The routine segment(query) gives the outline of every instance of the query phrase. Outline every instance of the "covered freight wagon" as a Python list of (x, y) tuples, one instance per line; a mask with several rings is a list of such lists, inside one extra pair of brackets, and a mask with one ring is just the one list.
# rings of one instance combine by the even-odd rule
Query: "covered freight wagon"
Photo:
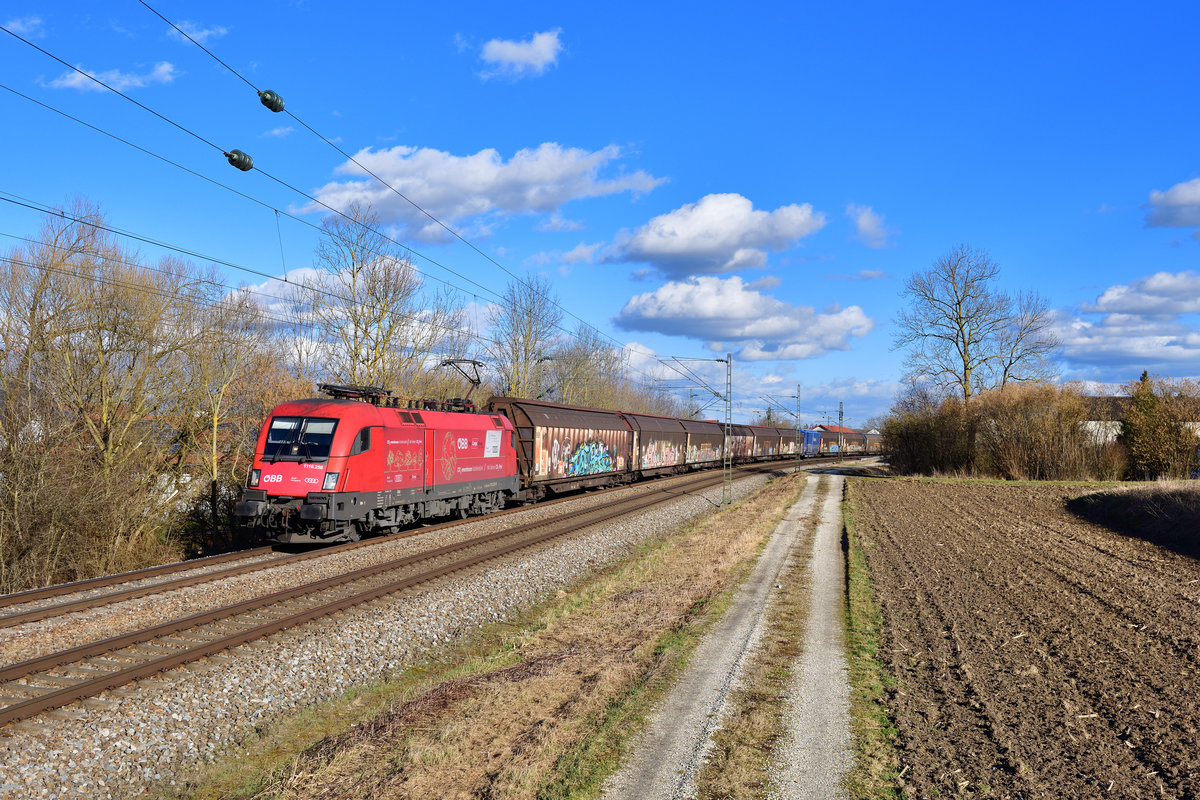
[(644, 475), (657, 475), (680, 471), (686, 463), (688, 443), (683, 421), (676, 418), (633, 413), (620, 414), (635, 434), (633, 468)]
[(702, 467), (717, 464), (723, 460), (724, 430), (720, 423), (710, 420), (694, 420), (684, 419), (680, 421), (688, 436), (686, 463), (690, 466)]
[(792, 428), (776, 428), (780, 438), (780, 455), (788, 455), (792, 456), (796, 455), (797, 431)]
[(740, 463), (748, 461), (752, 458), (754, 446), (754, 432), (752, 428), (746, 425), (735, 424), (730, 426), (729, 446), (732, 454), (732, 458), (735, 463)]
[(751, 454), (755, 458), (772, 457), (781, 454), (781, 440), (779, 429), (773, 427), (757, 426), (750, 426), (754, 439)]
[(489, 411), (507, 417), (516, 429), (520, 477), (527, 500), (536, 500), (549, 492), (564, 492), (586, 487), (611, 485), (633, 479), (634, 431), (619, 412), (566, 406), (542, 401), (507, 397), (493, 397), (489, 402)]

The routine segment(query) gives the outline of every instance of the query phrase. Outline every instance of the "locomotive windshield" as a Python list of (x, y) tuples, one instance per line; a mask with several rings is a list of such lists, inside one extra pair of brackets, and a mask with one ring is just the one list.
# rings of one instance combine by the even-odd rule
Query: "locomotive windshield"
[(274, 417), (271, 422), (264, 450), (264, 457), (279, 460), (304, 460), (327, 459), (330, 453), (333, 437), (338, 421), (334, 419), (301, 417)]

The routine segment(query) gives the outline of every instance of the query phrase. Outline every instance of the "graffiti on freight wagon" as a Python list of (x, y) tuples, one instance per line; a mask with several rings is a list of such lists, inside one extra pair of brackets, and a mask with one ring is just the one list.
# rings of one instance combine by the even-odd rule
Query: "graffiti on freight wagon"
[(688, 463), (693, 464), (720, 460), (722, 457), (721, 445), (708, 442), (701, 442), (690, 445), (688, 453)]
[(536, 441), (536, 455), (537, 475), (550, 478), (585, 476), (625, 470), (630, 445), (628, 432), (575, 428), (548, 428), (540, 428)]
[(641, 465), (643, 469), (672, 466), (682, 463), (682, 447), (680, 443), (669, 441), (651, 439), (645, 443), (642, 450)]
[(614, 462), (612, 454), (604, 443), (599, 441), (588, 441), (578, 445), (566, 458), (563, 469), (564, 475), (569, 476), (589, 475), (612, 471), (614, 467)]

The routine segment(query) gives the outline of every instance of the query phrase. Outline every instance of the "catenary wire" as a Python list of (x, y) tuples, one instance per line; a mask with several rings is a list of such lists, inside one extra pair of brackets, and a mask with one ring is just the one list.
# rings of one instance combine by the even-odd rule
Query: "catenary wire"
[[(258, 276), (282, 282), (347, 303), (358, 302), (354, 299), (322, 287), (302, 285), (272, 276), (267, 273), (220, 259), (213, 258), (192, 250), (175, 246), (165, 242), (66, 213), (4, 191), (0, 190), (0, 201), (42, 213), (52, 215), (119, 236), (152, 245), (184, 255)], [(114, 261), (133, 267), (164, 273), (164, 271), (142, 264)], [(411, 314), (403, 314), (398, 315), (419, 324), (429, 325), (429, 322)], [(460, 328), (442, 325), (430, 325), (436, 329), (451, 332), (461, 332)], [(483, 342), (500, 343), (496, 340), (476, 332), (473, 336)], [(0, 235), (36, 244), (34, 240), (12, 234)], [(277, 300), (281, 299), (268, 294), (249, 290), (250, 294)], [(230, 291), (248, 291), (243, 287), (234, 287), (217, 282)], [(377, 311), (382, 309), (374, 306), (367, 306)]]
[[(4, 26), (0, 24), (0, 29), (58, 63), (94, 82), (105, 89), (119, 96), (172, 126), (224, 154), (227, 152), (218, 145), (113, 87), (96, 77), (69, 63)], [(362, 222), (354, 219), (272, 174), (256, 166), (254, 170), (284, 187), (302, 196), (336, 214), (353, 224), (363, 227), (381, 237), (431, 263), (478, 287), (489, 294), (497, 294), (495, 291), (455, 271)], [(405, 200), (409, 202), (471, 248), (486, 258), (527, 288), (531, 288), (527, 283), (463, 238), (388, 184), (305, 123), (289, 111), (290, 116), (314, 134), (325, 141), (337, 151), (351, 160)], [(587, 322), (565, 308), (558, 302), (546, 297), (548, 301), (585, 326), (594, 330), (605, 338), (625, 349), (632, 349), (630, 345), (622, 342)], [(644, 353), (655, 358), (661, 366), (665, 367), (682, 375), (679, 369), (653, 353)], [(205, 48), (201, 46), (203, 50), (253, 88), (252, 84)], [(192, 42), (200, 46), (194, 39), (168, 21), (169, 24)], [(653, 377), (639, 368), (631, 368), (648, 379)], [(569, 336), (575, 335), (561, 326), (556, 326), (560, 331)], [(215, 263), (221, 263), (236, 269), (237, 266), (212, 258)], [(166, 21), (163, 16), (143, 2), (147, 8)], [(12, 93), (25, 97), (16, 91)], [(263, 274), (250, 270), (253, 274)]]
[[(427, 210), (392, 185), (334, 142), (313, 128), (293, 112), (285, 107), (282, 111), (299, 124), (414, 208), (449, 234), (527, 288), (533, 289), (528, 283)], [(142, 5), (216, 61), (227, 70), (242, 81), (257, 93), (262, 92), (255, 84), (151, 6), (144, 0), (138, 0)], [(566, 314), (622, 347), (628, 346), (592, 325), (563, 306), (547, 296), (546, 299)]]

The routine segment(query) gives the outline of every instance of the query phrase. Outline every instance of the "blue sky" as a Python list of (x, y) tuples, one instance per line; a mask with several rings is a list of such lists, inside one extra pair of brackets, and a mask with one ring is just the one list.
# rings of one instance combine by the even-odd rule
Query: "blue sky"
[[(804, 421), (821, 420), (842, 401), (851, 425), (887, 411), (901, 383), (900, 357), (890, 349), (904, 279), (960, 243), (987, 250), (1001, 266), (1001, 290), (1036, 290), (1050, 302), (1063, 342), (1062, 377), (1118, 385), (1148, 371), (1172, 377), (1200, 377), (1200, 50), (1195, 39), (1200, 10), (1195, 4), (761, 4), (608, 4), (188, 3), (150, 2), (259, 88), (276, 90), (298, 119), (329, 137), (512, 273), (545, 275), (568, 311), (634, 349), (639, 370), (660, 371), (645, 354), (708, 359), (734, 352), (737, 417), (759, 413), (768, 394), (790, 408), (799, 382)], [(50, 4), (8, 2), (0, 23), (38, 47), (109, 82), (207, 143), (85, 80), (24, 42), (0, 32), (0, 83), (255, 198), (253, 203), (0, 89), (6, 156), (0, 191), (53, 206), (80, 195), (100, 204), (112, 225), (274, 276), (312, 265), (315, 232), (274, 209), (317, 223), (322, 215), (283, 182), (333, 205), (370, 198), (397, 239), (411, 246), (432, 287), (446, 279), (481, 307), (510, 279), (497, 266), (440, 229), (287, 116), (264, 110), (251, 88), (136, 2)], [(0, 233), (27, 237), (37, 230), (36, 214), (0, 201)], [(248, 151), (262, 172), (241, 173), (226, 164), (220, 149)], [(229, 284), (272, 284), (256, 275), (223, 267)], [(691, 363), (716, 378), (718, 364)]]

